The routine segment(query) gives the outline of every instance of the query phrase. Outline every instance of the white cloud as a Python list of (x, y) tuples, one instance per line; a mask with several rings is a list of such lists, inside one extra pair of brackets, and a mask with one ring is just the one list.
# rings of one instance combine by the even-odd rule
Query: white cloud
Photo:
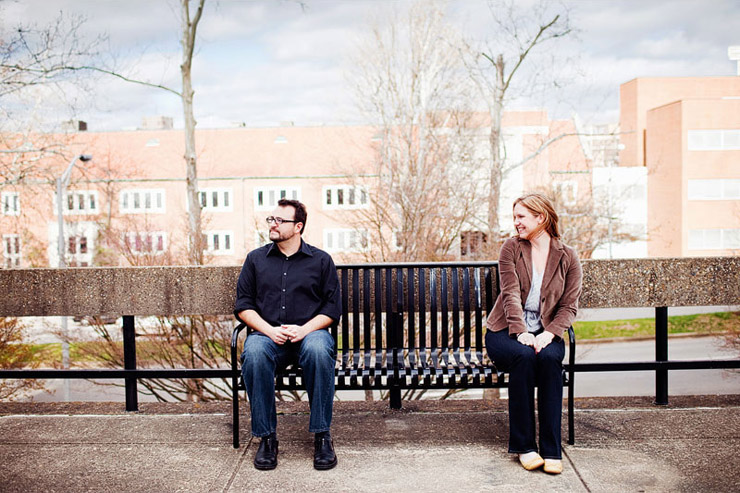
[[(296, 123), (351, 121), (357, 120), (349, 91), (344, 82), (345, 55), (373, 17), (404, 9), (411, 2), (402, 0), (307, 1), (305, 10), (298, 2), (266, 0), (239, 2), (209, 0), (199, 30), (198, 47), (193, 69), (196, 117), (201, 127), (229, 125), (234, 121), (261, 124), (293, 119)], [(574, 110), (582, 114), (585, 121), (617, 120), (619, 84), (640, 76), (734, 75), (735, 64), (726, 60), (727, 45), (738, 43), (736, 19), (740, 18), (740, 4), (736, 0), (690, 1), (661, 0), (581, 1), (568, 1), (579, 39), (566, 40), (558, 45), (562, 55), (581, 59), (577, 65), (566, 64), (558, 68), (568, 82), (561, 91), (550, 91), (518, 104), (546, 104), (553, 116), (566, 116)], [(109, 32), (111, 46), (127, 74), (179, 88), (179, 9), (177, 1), (141, 1), (56, 0), (52, 10), (44, 0), (0, 3), (0, 24), (5, 30), (19, 22), (43, 24), (54, 19), (59, 11), (87, 16), (84, 32), (91, 37), (101, 32)], [(143, 115), (168, 114), (181, 126), (181, 109), (176, 98), (160, 90), (147, 88), (109, 79), (98, 79), (97, 91), (73, 93), (92, 129), (114, 129), (138, 125)], [(452, 21), (469, 36), (484, 40), (492, 35), (488, 3), (482, 0), (452, 0), (446, 5)], [(70, 113), (62, 104), (50, 104), (50, 118), (58, 120)]]

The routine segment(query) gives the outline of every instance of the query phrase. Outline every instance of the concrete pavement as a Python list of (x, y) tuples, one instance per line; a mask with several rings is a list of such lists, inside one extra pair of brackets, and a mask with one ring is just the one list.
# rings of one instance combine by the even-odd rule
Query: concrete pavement
[(508, 428), (505, 401), (427, 401), (405, 402), (403, 411), (388, 410), (387, 403), (345, 402), (336, 403), (333, 433), (340, 463), (334, 470), (320, 472), (312, 469), (312, 436), (307, 431), (307, 403), (280, 403), (279, 410), (280, 465), (275, 471), (257, 472), (251, 464), (257, 444), (249, 440), (247, 415), (243, 416), (242, 447), (236, 451), (230, 445), (231, 421), (228, 404), (171, 404), (143, 403), (139, 413), (124, 413), (121, 403), (0, 403), (0, 490), (5, 491), (372, 491), (396, 489), (423, 491), (740, 491), (740, 472), (734, 463), (740, 440), (740, 396), (672, 397), (669, 407), (654, 407), (649, 398), (597, 398), (576, 400), (576, 445), (564, 447), (565, 472), (559, 476), (524, 471), (506, 450)]

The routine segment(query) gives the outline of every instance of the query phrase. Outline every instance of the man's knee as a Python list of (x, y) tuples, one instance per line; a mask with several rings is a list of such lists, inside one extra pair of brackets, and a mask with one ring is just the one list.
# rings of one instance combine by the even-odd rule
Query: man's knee
[(318, 330), (308, 334), (304, 339), (301, 345), (300, 354), (300, 358), (302, 362), (314, 361), (315, 362), (333, 362), (334, 358), (334, 341), (330, 333), (325, 330)]
[(243, 366), (252, 365), (258, 365), (270, 361), (274, 354), (271, 344), (274, 344), (269, 337), (264, 336), (257, 334), (250, 334), (245, 341), (244, 347), (241, 358), (242, 364)]

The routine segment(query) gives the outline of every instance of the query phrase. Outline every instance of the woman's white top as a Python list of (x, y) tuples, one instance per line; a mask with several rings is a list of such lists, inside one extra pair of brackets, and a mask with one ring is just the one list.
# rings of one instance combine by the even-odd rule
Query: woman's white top
[(540, 314), (540, 292), (544, 273), (538, 273), (533, 265), (533, 270), (532, 281), (529, 293), (524, 306), (524, 320), (529, 332), (536, 332), (542, 329), (542, 326)]

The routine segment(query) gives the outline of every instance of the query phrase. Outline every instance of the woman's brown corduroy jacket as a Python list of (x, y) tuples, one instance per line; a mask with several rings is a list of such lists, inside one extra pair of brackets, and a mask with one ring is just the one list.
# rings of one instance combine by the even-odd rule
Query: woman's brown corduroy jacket
[[(562, 338), (564, 333), (575, 319), (578, 307), (578, 300), (581, 294), (582, 270), (575, 250), (563, 244), (559, 239), (551, 238), (550, 248), (541, 287), (541, 302), (540, 307), (541, 319), (544, 329)], [(507, 240), (502, 247), (499, 260), (500, 286), (501, 291), (487, 320), (487, 328), (495, 332), (508, 328), (510, 336), (527, 331), (523, 315), (523, 307), (530, 290), (532, 275), (532, 264), (531, 243), (527, 240), (514, 237)]]

